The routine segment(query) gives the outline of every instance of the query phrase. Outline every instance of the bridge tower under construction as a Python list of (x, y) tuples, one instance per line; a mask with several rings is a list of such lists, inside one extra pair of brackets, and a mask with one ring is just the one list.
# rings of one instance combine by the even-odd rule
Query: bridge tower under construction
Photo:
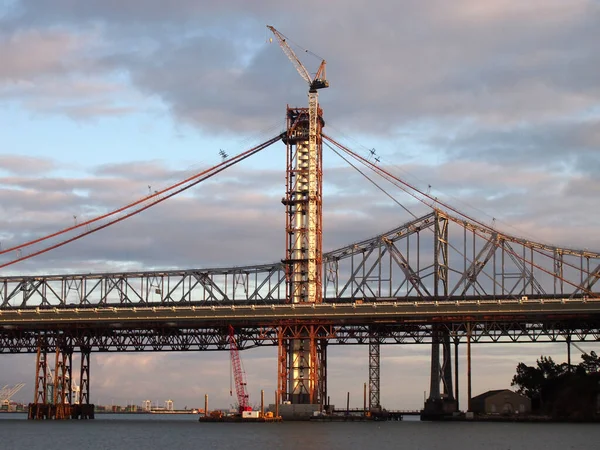
[[(286, 255), (284, 260), (286, 279), (286, 299), (288, 303), (322, 303), (322, 130), (324, 123), (321, 110), (316, 102), (309, 102), (309, 108), (287, 108), (287, 129), (284, 139), (287, 153), (286, 164), (286, 192), (282, 202), (285, 206), (286, 216)], [(278, 376), (279, 403), (290, 402), (294, 404), (314, 404), (323, 406), (326, 399), (326, 343), (315, 333), (315, 327), (299, 326), (286, 334), (280, 333), (279, 345)]]

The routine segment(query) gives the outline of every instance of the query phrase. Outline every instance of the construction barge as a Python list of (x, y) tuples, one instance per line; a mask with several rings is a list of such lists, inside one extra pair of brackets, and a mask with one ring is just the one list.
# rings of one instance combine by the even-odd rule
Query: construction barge
[(209, 411), (208, 406), (208, 395), (205, 395), (205, 403), (204, 414), (199, 417), (198, 421), (208, 423), (273, 423), (282, 422), (282, 417), (277, 413), (274, 414), (272, 411), (265, 411), (264, 400), (264, 391), (261, 390), (261, 403), (259, 412), (254, 410), (247, 404), (247, 394), (238, 396), (241, 401), (237, 411), (233, 414), (226, 414), (221, 410), (217, 410)]
[(277, 423), (282, 422), (282, 418), (280, 416), (276, 417), (265, 417), (267, 416), (259, 417), (243, 417), (237, 414), (228, 416), (227, 415), (223, 415), (219, 417), (214, 417), (210, 415), (206, 416), (201, 416), (198, 421), (202, 423)]
[(231, 423), (273, 423), (282, 422), (282, 417), (274, 414), (270, 411), (264, 412), (264, 406), (261, 411), (245, 410), (240, 411), (234, 414), (230, 414), (228, 415), (219, 410), (215, 410), (210, 412), (207, 412), (198, 419), (199, 422), (220, 423), (226, 422)]

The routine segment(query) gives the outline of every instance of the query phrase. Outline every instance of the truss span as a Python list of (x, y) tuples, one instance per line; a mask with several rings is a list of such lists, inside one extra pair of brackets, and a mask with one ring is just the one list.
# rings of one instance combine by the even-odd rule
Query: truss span
[[(41, 331), (17, 329), (0, 330), (0, 353), (36, 353), (39, 345), (48, 352), (53, 352), (58, 348), (99, 352), (182, 351), (222, 351), (228, 349), (227, 326), (177, 328), (157, 325), (153, 327), (125, 329), (111, 329), (103, 327), (75, 327), (58, 330)], [(375, 341), (381, 344), (432, 344), (432, 324), (412, 323), (358, 325), (346, 324), (338, 325), (326, 324), (308, 325), (252, 326), (236, 327), (236, 339), (241, 350), (264, 346), (277, 346), (279, 337), (283, 335), (290, 339), (298, 338), (310, 328), (331, 345), (360, 345)], [(472, 343), (516, 343), (586, 341), (600, 341), (600, 320), (596, 319), (549, 319), (525, 323), (507, 320), (477, 321), (455, 321), (436, 324), (435, 329), (449, 335), (455, 344), (466, 343), (468, 333)]]
[[(323, 254), (323, 302), (375, 302), (381, 300), (412, 301), (419, 299), (442, 301), (488, 299), (600, 298), (597, 282), (600, 277), (600, 253), (556, 247), (523, 239), (434, 210), (430, 213), (378, 236)], [(280, 262), (266, 265), (207, 269), (4, 277), (0, 278), (0, 310), (26, 308), (135, 306), (152, 305), (284, 304), (286, 297), (284, 265)]]

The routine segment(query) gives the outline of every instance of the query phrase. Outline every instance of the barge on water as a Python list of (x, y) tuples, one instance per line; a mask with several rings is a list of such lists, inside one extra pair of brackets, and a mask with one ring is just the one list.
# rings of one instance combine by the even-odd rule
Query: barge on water
[(262, 413), (259, 411), (243, 411), (239, 414), (226, 415), (221, 411), (212, 411), (208, 414), (206, 414), (199, 417), (199, 422), (207, 422), (212, 423), (217, 422), (240, 423), (273, 423), (282, 422), (281, 416), (276, 416), (271, 412)]

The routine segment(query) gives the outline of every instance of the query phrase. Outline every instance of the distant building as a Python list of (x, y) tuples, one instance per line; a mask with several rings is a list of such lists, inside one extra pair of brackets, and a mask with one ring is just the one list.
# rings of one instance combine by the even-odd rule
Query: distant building
[(473, 412), (477, 414), (526, 414), (531, 413), (531, 400), (527, 397), (507, 389), (502, 390), (492, 390), (481, 394), (471, 399), (471, 407)]

